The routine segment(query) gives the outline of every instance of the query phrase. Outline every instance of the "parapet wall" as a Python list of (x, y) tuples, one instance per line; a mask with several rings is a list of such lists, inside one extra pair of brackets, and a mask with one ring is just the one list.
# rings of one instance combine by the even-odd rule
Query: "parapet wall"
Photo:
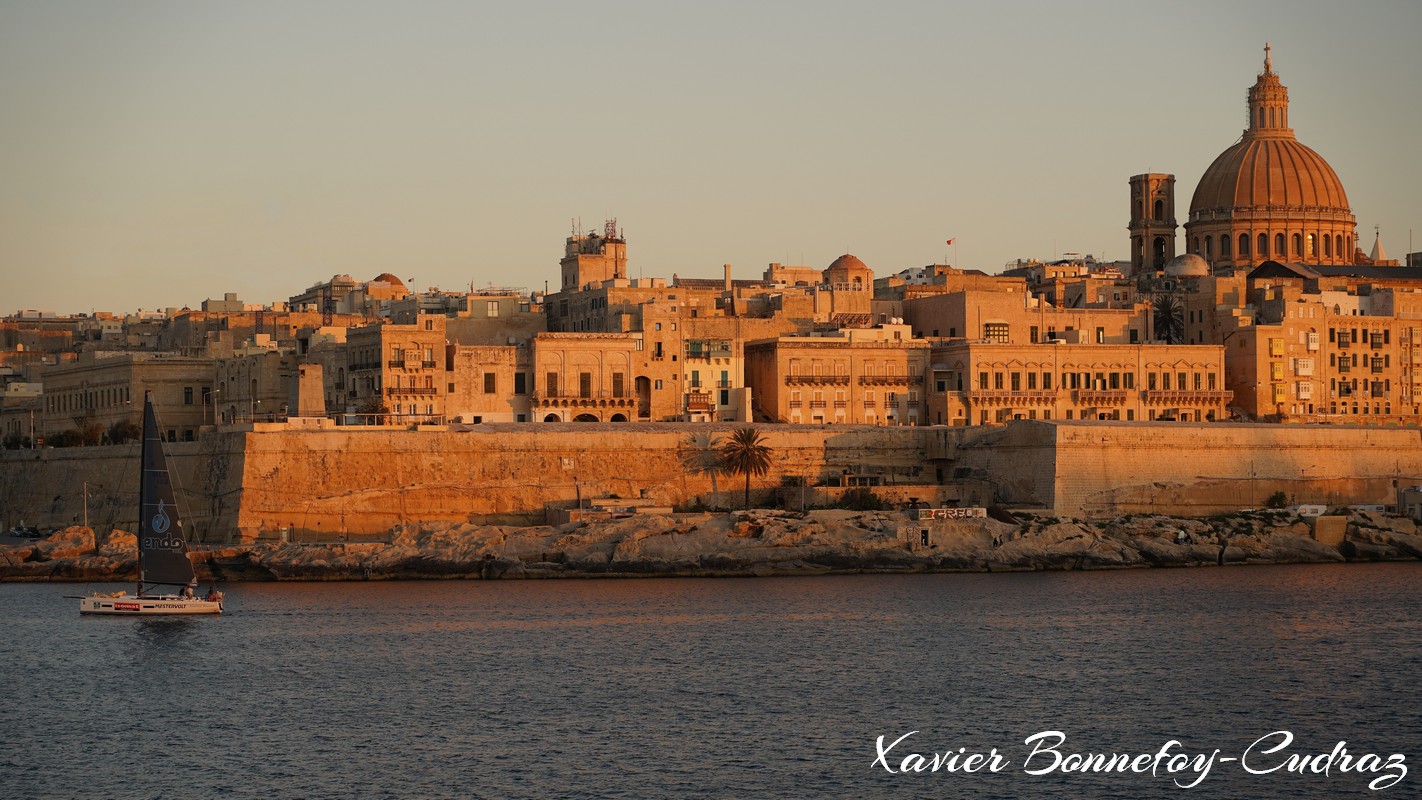
[[(190, 539), (222, 543), (286, 530), (296, 536), (376, 535), (397, 524), (431, 522), (542, 523), (545, 508), (595, 497), (637, 498), (664, 506), (686, 506), (698, 500), (727, 508), (740, 506), (743, 478), (699, 472), (690, 461), (708, 436), (726, 438), (735, 424), (569, 424), (554, 425), (494, 424), (463, 430), (256, 425), (206, 431), (198, 442), (169, 445)], [(786, 475), (835, 484), (843, 474), (879, 474), (888, 484), (919, 487), (941, 483), (971, 486), (977, 498), (989, 487), (995, 503), (1044, 508), (1066, 516), (1106, 517), (1133, 512), (1201, 516), (1264, 505), (1278, 491), (1291, 503), (1392, 504), (1396, 486), (1422, 483), (1422, 432), (1415, 428), (1158, 423), (1023, 421), (1000, 428), (757, 425), (773, 453), (771, 472), (752, 481), (753, 503), (769, 500)], [(0, 454), (0, 528), (24, 523), (48, 529), (81, 522), (87, 481), (91, 527), (135, 529), (138, 445), (8, 452)], [(969, 496), (946, 489), (941, 497)]]

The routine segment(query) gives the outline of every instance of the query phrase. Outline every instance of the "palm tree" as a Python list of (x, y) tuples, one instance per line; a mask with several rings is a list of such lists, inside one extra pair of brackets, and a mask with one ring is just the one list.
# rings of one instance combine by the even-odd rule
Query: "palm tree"
[(752, 476), (763, 476), (768, 472), (771, 464), (770, 448), (764, 444), (760, 433), (751, 427), (743, 427), (733, 431), (729, 440), (720, 447), (720, 458), (721, 468), (730, 475), (743, 474), (745, 478), (745, 508), (749, 508), (750, 481)]
[(713, 508), (719, 493), (717, 478), (724, 470), (719, 453), (722, 444), (722, 440), (708, 432), (689, 433), (684, 441), (679, 453), (682, 466), (692, 474), (706, 474), (711, 478), (712, 486)]
[(1183, 301), (1179, 294), (1159, 294), (1154, 297), (1154, 335), (1156, 339), (1169, 344), (1185, 343), (1185, 311)]

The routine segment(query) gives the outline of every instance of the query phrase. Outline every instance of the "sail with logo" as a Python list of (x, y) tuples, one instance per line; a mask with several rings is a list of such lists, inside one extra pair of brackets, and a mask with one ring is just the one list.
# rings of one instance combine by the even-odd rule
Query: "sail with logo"
[(195, 572), (190, 559), (156, 416), (151, 402), (145, 402), (142, 448), (141, 447), (142, 477), (140, 488), (140, 511), (138, 535), (139, 569), (139, 594), (147, 587), (171, 586), (186, 587), (195, 580)]
[(137, 535), (139, 574), (137, 592), (131, 595), (125, 592), (103, 595), (96, 594), (81, 598), (81, 614), (205, 614), (222, 612), (222, 595), (213, 588), (205, 598), (196, 598), (193, 589), (196, 585), (195, 571), (190, 559), (170, 470), (150, 392), (145, 392), (143, 435), (140, 452), (139, 521)]

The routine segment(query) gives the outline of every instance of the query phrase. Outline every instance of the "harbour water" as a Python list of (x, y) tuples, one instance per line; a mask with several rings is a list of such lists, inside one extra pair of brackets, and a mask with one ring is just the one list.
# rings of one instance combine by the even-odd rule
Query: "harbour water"
[[(0, 584), (7, 624), (0, 645), (7, 697), (0, 705), (0, 796), (14, 798), (509, 798), (806, 797), (863, 798), (1422, 797), (1422, 703), (1415, 692), (1422, 669), (1422, 563), (1067, 573), (854, 576), (778, 579), (233, 584), (226, 586), (229, 613), (217, 618), (135, 620), (79, 616), (76, 585)], [(1047, 752), (1030, 759), (1026, 737), (1051, 729), (1068, 737), (1059, 752), (1153, 754), (1178, 739), (1174, 752), (1239, 757), (1261, 736), (1290, 730), (1293, 744), (1269, 756), (1254, 748), (1254, 769), (1283, 763), (1286, 755), (1329, 753), (1343, 740), (1349, 754), (1403, 754), (1407, 775), (1386, 789), (1367, 788), (1379, 773), (1246, 772), (1239, 762), (1218, 761), (1192, 789), (1193, 772), (1027, 773), (1051, 763)], [(905, 755), (960, 749), (973, 753), (995, 748), (1008, 764), (1000, 770), (899, 772)], [(877, 764), (876, 740), (913, 733)]]

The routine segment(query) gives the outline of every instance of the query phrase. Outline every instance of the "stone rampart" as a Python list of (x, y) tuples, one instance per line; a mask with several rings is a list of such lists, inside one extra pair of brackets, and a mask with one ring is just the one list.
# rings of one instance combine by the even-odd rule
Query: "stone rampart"
[[(288, 534), (305, 540), (371, 535), (410, 523), (541, 524), (546, 507), (572, 506), (576, 499), (615, 496), (682, 508), (697, 503), (739, 507), (744, 483), (740, 476), (713, 476), (689, 466), (696, 436), (727, 437), (735, 424), (569, 424), (554, 425), (494, 424), (463, 430), (264, 425), (231, 427), (203, 433), (198, 442), (169, 444), (191, 539), (214, 543)], [(1422, 432), (1415, 428), (1027, 421), (1000, 428), (757, 425), (774, 453), (771, 473), (752, 482), (752, 503), (794, 502), (780, 486), (786, 476), (837, 485), (846, 477), (876, 475), (886, 484), (905, 486), (948, 485), (939, 496), (1047, 509), (1064, 516), (1097, 518), (1144, 513), (1202, 516), (1263, 506), (1278, 492), (1291, 504), (1392, 504), (1395, 481), (1408, 486), (1422, 481)], [(84, 486), (88, 482), (90, 527), (135, 529), (138, 445), (8, 452), (0, 454), (0, 528), (24, 523), (48, 529), (82, 523)]]

